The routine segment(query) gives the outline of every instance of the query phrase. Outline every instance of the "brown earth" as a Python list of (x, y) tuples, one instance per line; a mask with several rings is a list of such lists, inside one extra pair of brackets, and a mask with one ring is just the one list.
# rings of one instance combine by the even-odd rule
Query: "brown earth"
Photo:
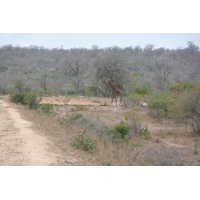
[[(79, 150), (74, 149), (67, 144), (56, 145), (54, 141), (58, 138), (50, 135), (52, 127), (48, 129), (48, 123), (55, 124), (55, 128), (52, 129), (59, 131), (58, 137), (64, 137), (62, 134), (63, 129), (56, 125), (53, 121), (46, 123), (44, 116), (38, 117), (33, 113), (31, 114), (22, 107), (9, 102), (8, 96), (2, 96), (0, 100), (0, 151), (1, 149), (0, 165), (8, 166), (9, 165), (14, 166), (18, 165), (29, 166), (68, 165), (95, 165), (95, 159), (90, 155)], [(173, 156), (184, 158), (185, 165), (200, 165), (199, 136), (196, 134), (192, 133), (191, 129), (185, 126), (174, 123), (170, 121), (166, 121), (161, 124), (154, 119), (149, 115), (149, 111), (147, 107), (141, 107), (138, 112), (142, 118), (142, 124), (147, 126), (151, 134), (152, 138), (148, 140), (143, 140), (144, 150), (141, 154), (141, 160), (147, 158), (145, 157), (153, 158), (159, 154), (157, 153), (162, 151), (162, 156), (167, 156), (166, 150), (172, 152)], [(58, 116), (59, 117), (66, 117), (75, 112), (82, 114), (85, 118), (95, 119), (103, 125), (111, 127), (118, 125), (121, 120), (125, 120), (125, 113), (131, 109), (109, 104), (111, 99), (105, 98), (87, 98), (81, 97), (68, 99), (63, 97), (43, 97), (42, 103), (49, 103), (54, 105), (54, 109)], [(65, 145), (64, 151), (61, 145)], [(80, 107), (82, 104), (83, 108)]]
[(0, 98), (0, 160), (0, 165), (3, 166), (50, 166), (73, 165), (85, 165), (80, 157), (76, 156), (73, 149), (69, 148), (68, 152), (63, 152), (61, 148), (56, 146), (52, 140), (52, 138), (45, 135), (45, 130), (37, 126), (37, 121), (33, 118), (30, 122), (31, 116), (35, 118), (34, 113), (30, 116), (26, 113), (23, 107), (16, 105), (8, 101), (8, 96), (0, 97)]

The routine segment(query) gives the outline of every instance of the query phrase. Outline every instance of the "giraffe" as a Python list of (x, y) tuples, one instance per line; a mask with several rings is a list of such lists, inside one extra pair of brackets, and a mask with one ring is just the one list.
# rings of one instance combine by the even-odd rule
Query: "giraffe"
[(121, 104), (123, 96), (124, 96), (124, 92), (121, 90), (116, 86), (107, 78), (106, 77), (105, 82), (109, 84), (113, 91), (113, 95), (112, 99), (111, 104), (113, 103), (113, 99), (115, 99), (116, 103), (117, 106), (117, 96), (120, 96), (120, 101), (119, 106)]

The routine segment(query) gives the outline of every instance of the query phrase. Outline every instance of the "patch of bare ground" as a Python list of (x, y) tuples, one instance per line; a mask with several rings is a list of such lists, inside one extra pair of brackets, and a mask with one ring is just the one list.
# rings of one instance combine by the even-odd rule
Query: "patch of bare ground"
[(50, 144), (49, 140), (35, 133), (32, 128), (32, 123), (23, 119), (17, 110), (14, 105), (9, 103), (4, 100), (0, 100), (0, 114), (1, 112), (0, 119), (0, 140), (1, 146), (0, 144), (1, 153), (0, 164), (5, 166), (9, 165), (10, 166), (21, 165), (25, 166), (27, 165), (31, 166), (38, 165), (40, 166), (45, 165), (51, 165), (58, 164), (51, 152), (48, 148)]

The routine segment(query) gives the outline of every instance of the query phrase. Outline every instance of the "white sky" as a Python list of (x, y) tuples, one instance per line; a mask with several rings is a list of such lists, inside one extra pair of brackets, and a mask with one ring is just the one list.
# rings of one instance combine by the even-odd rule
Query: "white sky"
[(77, 48), (91, 48), (94, 44), (101, 48), (113, 46), (115, 45), (124, 48), (124, 47), (140, 45), (141, 47), (145, 47), (145, 45), (150, 44), (155, 45), (155, 48), (163, 47), (171, 49), (175, 49), (179, 47), (186, 47), (188, 41), (193, 41), (196, 45), (200, 47), (200, 34), (196, 33), (172, 33), (174, 34), (166, 33), (167, 34), (161, 33), (140, 33), (142, 34), (136, 33), (31, 33), (33, 34), (27, 33), (0, 33), (0, 46), (6, 45), (10, 44), (14, 46), (29, 47), (27, 46), (33, 45), (42, 46), (46, 48), (60, 48), (62, 45), (64, 49)]
[(22, 47), (26, 47), (32, 45), (42, 46), (48, 48), (60, 48), (61, 46), (65, 49), (76, 48), (91, 48), (92, 45), (96, 45), (101, 48), (108, 47), (115, 45), (121, 47), (134, 46), (139, 45), (143, 48), (148, 44), (153, 44), (156, 48), (163, 47), (171, 49), (175, 49), (179, 47), (186, 47), (188, 41), (193, 41), (196, 45), (200, 47), (200, 39), (199, 12), (199, 5), (197, 0), (184, 1), (180, 0), (169, 0), (161, 4), (159, 0), (153, 0), (149, 1), (145, 0), (137, 1), (131, 0), (125, 0), (121, 1), (117, 0), (102, 0), (95, 3), (91, 0), (87, 0), (83, 1), (79, 0), (70, 1), (64, 0), (51, 1), (43, 0), (35, 0), (34, 3), (28, 3), (24, 0), (8, 0), (2, 3), (0, 15), (1, 22), (0, 29), (0, 46), (12, 44), (14, 46), (18, 45)]

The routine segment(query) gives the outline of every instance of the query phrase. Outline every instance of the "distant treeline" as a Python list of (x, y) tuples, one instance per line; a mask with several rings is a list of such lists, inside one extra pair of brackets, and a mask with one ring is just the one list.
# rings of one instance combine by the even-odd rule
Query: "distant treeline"
[(73, 93), (83, 95), (92, 95), (105, 96), (109, 95), (109, 88), (103, 80), (107, 77), (118, 86), (126, 92), (126, 94), (133, 92), (135, 87), (146, 87), (155, 91), (168, 91), (171, 86), (175, 84), (178, 80), (182, 82), (193, 82), (200, 83), (200, 48), (192, 42), (188, 42), (186, 48), (168, 49), (164, 48), (156, 48), (151, 44), (147, 44), (143, 49), (139, 46), (122, 48), (115, 46), (103, 48), (93, 45), (91, 49), (81, 48), (75, 48), (67, 50), (60, 48), (49, 49), (37, 46), (23, 47), (8, 45), (0, 47), (0, 93), (9, 93), (15, 90), (30, 90), (38, 93), (63, 94)]

